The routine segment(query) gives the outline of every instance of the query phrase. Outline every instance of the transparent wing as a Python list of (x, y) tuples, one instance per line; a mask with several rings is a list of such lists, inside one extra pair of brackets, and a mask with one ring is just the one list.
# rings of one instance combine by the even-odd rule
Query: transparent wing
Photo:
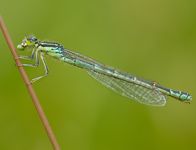
[(91, 63), (96, 64), (100, 66), (103, 66), (103, 64), (85, 55), (74, 51), (67, 49), (62, 50), (66, 52), (65, 58), (66, 57), (72, 57), (77, 59), (82, 60), (88, 63)]
[[(91, 76), (102, 84), (119, 94), (125, 97), (143, 104), (154, 106), (163, 106), (166, 104), (167, 96), (162, 93), (159, 91), (152, 88), (150, 89), (133, 83), (127, 82), (126, 81), (111, 77), (112, 76), (107, 76), (103, 74), (90, 70), (84, 68)], [(103, 67), (104, 66), (105, 67), (107, 66), (89, 57), (84, 55), (77, 52), (66, 49), (63, 50), (65, 51), (67, 56), (76, 57), (74, 58), (82, 60), (88, 63), (91, 63), (96, 64)]]
[(110, 89), (121, 95), (125, 97), (143, 104), (154, 106), (164, 106), (166, 103), (167, 96), (162, 93), (159, 91), (152, 88), (152, 89), (147, 88), (133, 83), (128, 82), (115, 78), (104, 75), (94, 71), (85, 69), (92, 77)]

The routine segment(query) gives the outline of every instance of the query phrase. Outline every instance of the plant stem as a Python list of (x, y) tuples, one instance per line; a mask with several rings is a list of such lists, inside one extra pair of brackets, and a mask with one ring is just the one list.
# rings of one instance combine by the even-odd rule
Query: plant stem
[(30, 81), (24, 69), (16, 51), (13, 43), (11, 39), (4, 23), (0, 14), (0, 27), (3, 33), (9, 47), (12, 54), (17, 65), (21, 75), (25, 83), (26, 87), (33, 102), (41, 120), (47, 133), (49, 138), (52, 145), (55, 150), (60, 150), (60, 148), (56, 139), (51, 128), (47, 119), (41, 106), (33, 88), (31, 84), (30, 83), (29, 85)]

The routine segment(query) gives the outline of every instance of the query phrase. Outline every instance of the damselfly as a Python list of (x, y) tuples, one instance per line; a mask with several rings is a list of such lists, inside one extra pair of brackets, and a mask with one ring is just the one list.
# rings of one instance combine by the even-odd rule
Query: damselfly
[(170, 96), (181, 101), (182, 102), (189, 103), (192, 98), (188, 93), (183, 92), (179, 91), (175, 91), (171, 89), (165, 88), (161, 86), (156, 82), (152, 82), (149, 80), (145, 80), (141, 78), (134, 75), (128, 74), (124, 72), (114, 68), (107, 66), (84, 55), (71, 50), (64, 48), (61, 44), (51, 42), (39, 41), (36, 37), (32, 36), (33, 37), (25, 37), (22, 43), (17, 46), (17, 49), (24, 50), (28, 47), (32, 48), (32, 52), (31, 56), (21, 56), (19, 58), (32, 60), (35, 53), (35, 64), (23, 64), (24, 66), (39, 67), (39, 55), (43, 63), (45, 70), (45, 74), (36, 78), (32, 79), (31, 82), (32, 83), (40, 79), (45, 76), (49, 73), (48, 68), (43, 55), (47, 55), (69, 64), (82, 68), (90, 75), (95, 79), (110, 89), (121, 95), (125, 97), (143, 104), (154, 106), (164, 106), (168, 97), (166, 96)]

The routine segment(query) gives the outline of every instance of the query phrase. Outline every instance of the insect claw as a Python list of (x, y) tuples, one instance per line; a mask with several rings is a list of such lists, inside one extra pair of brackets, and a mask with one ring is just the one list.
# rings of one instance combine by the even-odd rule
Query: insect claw
[(21, 57), (16, 57), (13, 59), (19, 59)]
[(23, 66), (23, 64), (18, 64), (20, 65), (14, 64), (19, 67), (19, 66)]
[(28, 85), (28, 86), (32, 83), (30, 82), (26, 84)]

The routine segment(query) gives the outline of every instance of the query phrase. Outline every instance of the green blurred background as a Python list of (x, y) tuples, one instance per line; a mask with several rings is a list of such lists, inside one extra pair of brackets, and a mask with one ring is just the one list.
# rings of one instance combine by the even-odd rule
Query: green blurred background
[[(108, 65), (155, 80), (165, 87), (190, 93), (193, 98), (191, 105), (182, 103), (170, 97), (165, 107), (154, 107), (143, 105), (125, 98), (103, 86), (92, 78), (83, 70), (63, 63), (49, 57), (45, 57), (51, 74), (32, 85), (34, 88), (60, 146), (64, 150), (124, 150), (141, 149), (160, 150), (171, 149), (186, 150), (196, 149), (196, 107), (195, 103), (196, 65), (196, 1), (188, 0), (86, 0), (69, 0), (43, 1), (39, 0), (29, 1), (20, 0), (14, 1), (8, 0), (0, 1), (0, 12), (15, 45), (22, 41), (24, 36), (33, 33), (38, 39), (55, 41), (72, 50), (82, 53)], [(1, 68), (0, 79), (0, 150), (47, 150), (53, 149), (28, 93), (4, 38), (0, 33), (0, 64)], [(39, 68), (24, 68), (31, 79), (44, 73), (42, 63)]]

